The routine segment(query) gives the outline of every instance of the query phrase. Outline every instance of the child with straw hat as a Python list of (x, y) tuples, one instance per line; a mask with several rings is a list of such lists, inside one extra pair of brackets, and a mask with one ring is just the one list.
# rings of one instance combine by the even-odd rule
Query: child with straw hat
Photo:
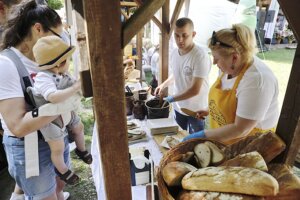
[[(47, 36), (39, 39), (33, 48), (33, 52), (35, 59), (38, 64), (39, 71), (34, 79), (35, 81), (34, 87), (27, 89), (36, 107), (38, 107), (48, 102), (56, 103), (69, 100), (67, 99), (80, 91), (80, 82), (73, 80), (75, 79), (68, 74), (69, 64), (69, 59), (75, 50), (75, 46), (70, 46), (63, 41), (59, 36)], [(62, 180), (69, 184), (73, 185), (79, 183), (79, 177), (69, 169), (63, 159), (64, 145), (63, 139), (66, 133), (66, 125), (73, 135), (76, 145), (75, 153), (87, 164), (92, 164), (92, 156), (86, 149), (84, 139), (83, 125), (78, 115), (73, 111), (70, 113), (65, 113), (59, 118), (40, 130), (51, 149), (51, 159), (56, 168), (57, 173)]]

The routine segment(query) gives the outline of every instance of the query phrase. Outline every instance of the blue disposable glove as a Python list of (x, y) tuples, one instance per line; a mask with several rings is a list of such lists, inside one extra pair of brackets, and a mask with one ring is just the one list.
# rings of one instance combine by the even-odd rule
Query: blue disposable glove
[(196, 132), (189, 135), (184, 138), (183, 138), (182, 142), (184, 142), (191, 139), (200, 138), (206, 138), (204, 130), (201, 131), (197, 132)]
[(174, 102), (175, 100), (173, 96), (168, 96), (163, 99), (170, 103)]

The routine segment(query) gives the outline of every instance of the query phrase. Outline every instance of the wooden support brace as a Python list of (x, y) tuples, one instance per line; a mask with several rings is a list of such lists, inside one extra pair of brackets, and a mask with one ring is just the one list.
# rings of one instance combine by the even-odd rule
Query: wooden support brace
[(172, 33), (174, 30), (176, 23), (177, 20), (181, 11), (183, 5), (185, 1), (186, 0), (177, 0), (177, 2), (172, 16), (170, 24), (169, 38), (171, 37)]
[(137, 33), (154, 15), (162, 6), (164, 4), (165, 0), (150, 0), (152, 1), (147, 1), (127, 20), (123, 26), (123, 36), (122, 47), (124, 48)]

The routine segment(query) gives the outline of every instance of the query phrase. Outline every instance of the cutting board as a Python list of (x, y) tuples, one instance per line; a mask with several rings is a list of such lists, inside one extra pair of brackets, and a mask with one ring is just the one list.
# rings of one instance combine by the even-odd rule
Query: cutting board
[[(158, 146), (160, 151), (164, 154), (170, 149), (165, 148), (159, 145), (161, 144), (161, 143), (167, 135), (154, 135), (152, 136), (154, 140)], [(183, 130), (179, 131), (175, 136), (174, 134), (171, 136), (174, 136), (178, 138), (179, 139), (181, 139), (188, 135), (189, 135), (187, 131)]]

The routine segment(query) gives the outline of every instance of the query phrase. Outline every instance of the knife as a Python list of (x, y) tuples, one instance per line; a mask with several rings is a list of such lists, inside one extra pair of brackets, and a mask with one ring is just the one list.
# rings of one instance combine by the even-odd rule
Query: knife
[(186, 114), (192, 117), (196, 118), (197, 112), (192, 111), (186, 108), (181, 108), (181, 111)]

